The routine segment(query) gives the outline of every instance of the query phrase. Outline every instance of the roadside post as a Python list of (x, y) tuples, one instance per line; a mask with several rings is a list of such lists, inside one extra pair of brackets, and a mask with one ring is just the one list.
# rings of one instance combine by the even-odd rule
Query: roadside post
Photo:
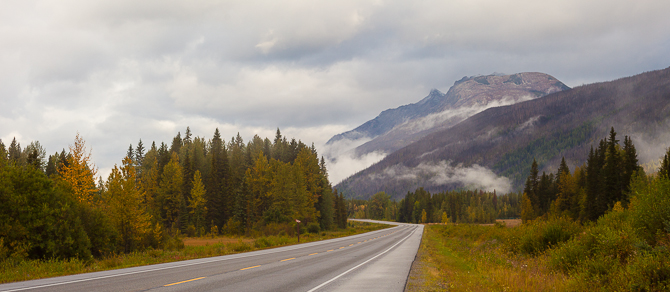
[(298, 244), (300, 241), (300, 225), (301, 221), (297, 219), (295, 219), (295, 220), (297, 224), (297, 228), (298, 240)]

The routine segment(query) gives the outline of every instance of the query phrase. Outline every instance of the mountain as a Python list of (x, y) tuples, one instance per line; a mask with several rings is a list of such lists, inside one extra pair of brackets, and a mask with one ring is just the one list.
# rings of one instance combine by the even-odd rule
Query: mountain
[(515, 103), (520, 101), (532, 99), (570, 88), (550, 75), (540, 73), (530, 72), (510, 75), (495, 74), (486, 76), (464, 77), (453, 85), (446, 94), (434, 89), (424, 98), (419, 102), (384, 111), (377, 117), (348, 132), (336, 135), (328, 141), (326, 145), (332, 145), (338, 142), (366, 141), (354, 149), (355, 154), (359, 156), (376, 151), (390, 153), (412, 143), (429, 134), (439, 130), (448, 128), (469, 117), (487, 108)]
[(464, 187), (486, 189), (496, 189), (500, 192), (520, 190), (529, 171), (532, 160), (536, 159), (542, 171), (555, 173), (563, 156), (571, 167), (585, 163), (590, 147), (605, 137), (610, 128), (614, 127), (621, 141), (625, 134), (633, 139), (641, 163), (659, 158), (670, 143), (670, 68), (611, 81), (581, 86), (512, 105), (490, 108), (475, 115), (452, 127), (434, 132), (387, 156), (379, 162), (339, 183), (336, 188), (349, 196), (366, 198), (379, 191), (383, 191), (397, 198), (420, 187), (435, 191)]

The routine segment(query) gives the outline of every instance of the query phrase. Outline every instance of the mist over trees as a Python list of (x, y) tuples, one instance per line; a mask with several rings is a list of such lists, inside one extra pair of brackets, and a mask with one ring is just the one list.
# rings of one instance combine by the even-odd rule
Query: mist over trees
[(216, 128), (211, 139), (194, 136), (188, 127), (183, 136), (180, 132), (167, 144), (153, 142), (146, 147), (141, 139), (136, 146), (130, 145), (120, 165), (115, 165), (107, 179), (96, 177), (96, 169), (86, 148), (84, 139), (78, 135), (69, 148), (48, 156), (38, 141), (23, 148), (15, 139), (7, 146), (0, 140), (0, 259), (62, 259), (73, 258), (88, 259), (114, 253), (125, 253), (148, 248), (172, 248), (181, 244), (180, 235), (196, 236), (225, 234), (242, 235), (261, 231), (266, 225), (289, 226), (297, 218), (305, 224), (315, 224), (323, 230), (346, 227), (346, 211), (343, 195), (332, 194), (324, 159), (319, 157), (315, 148), (295, 139), (287, 140), (278, 129), (273, 141), (255, 136), (245, 143), (239, 134), (225, 142)]

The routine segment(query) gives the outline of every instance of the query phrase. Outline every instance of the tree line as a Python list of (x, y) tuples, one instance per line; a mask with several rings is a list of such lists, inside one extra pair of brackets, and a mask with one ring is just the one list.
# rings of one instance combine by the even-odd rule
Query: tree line
[(498, 218), (519, 218), (521, 210), (521, 193), (511, 193), (503, 195), (497, 195), (495, 191), (491, 192), (486, 192), (482, 190), (455, 190), (433, 194), (419, 187), (415, 192), (408, 192), (404, 198), (398, 202), (391, 200), (389, 196), (383, 192), (373, 195), (370, 200), (350, 200), (350, 215), (356, 218), (364, 218), (380, 220), (389, 220), (410, 223), (493, 223)]
[[(555, 174), (545, 174), (539, 175), (537, 163), (533, 161), (529, 175), (526, 180), (522, 204), (522, 212), (521, 216), (524, 221), (551, 215), (564, 216), (583, 222), (594, 221), (611, 209), (618, 203), (626, 207), (630, 200), (630, 187), (632, 179), (636, 174), (644, 176), (644, 171), (638, 162), (637, 151), (630, 138), (625, 135), (623, 145), (619, 145), (614, 128), (611, 128), (608, 139), (601, 139), (596, 149), (592, 145), (586, 163), (577, 167), (571, 173), (564, 158)], [(668, 167), (667, 153), (661, 164), (660, 175), (664, 177)]]
[(169, 145), (163, 142), (146, 147), (141, 140), (134, 146), (130, 145), (120, 165), (115, 165), (107, 179), (98, 176), (83, 138), (78, 135), (68, 149), (48, 156), (38, 141), (22, 148), (15, 138), (7, 148), (0, 140), (0, 260), (7, 258), (60, 259), (75, 257), (84, 259), (151, 248), (171, 248), (180, 245), (179, 235), (196, 236), (226, 234), (243, 235), (270, 229), (276, 230), (291, 227), (295, 219), (320, 230), (346, 227), (346, 204), (343, 194), (333, 193), (323, 157), (319, 159), (315, 147), (284, 137), (278, 128), (273, 141), (255, 136), (246, 144), (239, 134), (225, 143), (217, 128), (211, 139), (195, 137), (187, 127), (185, 134), (178, 133)]

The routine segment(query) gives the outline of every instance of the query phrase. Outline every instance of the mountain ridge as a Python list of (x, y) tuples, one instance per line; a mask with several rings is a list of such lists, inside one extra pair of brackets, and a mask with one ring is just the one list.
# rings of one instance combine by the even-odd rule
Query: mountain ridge
[[(339, 190), (353, 196), (365, 197), (382, 190), (397, 197), (420, 186), (435, 191), (469, 186), (458, 182), (438, 184), (436, 178), (438, 174), (452, 178), (457, 174), (464, 175), (475, 166), (490, 170), (494, 175), (510, 178), (510, 190), (518, 190), (533, 158), (537, 158), (542, 170), (554, 172), (563, 155), (571, 166), (580, 165), (585, 161), (584, 153), (588, 153), (588, 147), (604, 137), (612, 125), (619, 134), (631, 136), (636, 145), (640, 145), (638, 152), (641, 158), (646, 159), (662, 152), (662, 148), (667, 147), (662, 140), (669, 137), (670, 122), (670, 68), (582, 86), (511, 105), (490, 108), (478, 113), (450, 128), (432, 133), (392, 153), (377, 163), (353, 175), (336, 185)], [(429, 173), (426, 169), (439, 166), (438, 173)], [(403, 174), (405, 179), (398, 179)]]
[(570, 88), (549, 74), (535, 72), (525, 72), (508, 75), (498, 73), (482, 76), (466, 76), (459, 80), (445, 93), (433, 88), (428, 95), (417, 102), (382, 111), (379, 115), (352, 130), (334, 136), (325, 144), (330, 145), (342, 140), (369, 140), (355, 147), (354, 152), (358, 156), (377, 151), (389, 153), (401, 148), (436, 130), (450, 127), (471, 115), (488, 107), (514, 103), (519, 101), (538, 97)]

